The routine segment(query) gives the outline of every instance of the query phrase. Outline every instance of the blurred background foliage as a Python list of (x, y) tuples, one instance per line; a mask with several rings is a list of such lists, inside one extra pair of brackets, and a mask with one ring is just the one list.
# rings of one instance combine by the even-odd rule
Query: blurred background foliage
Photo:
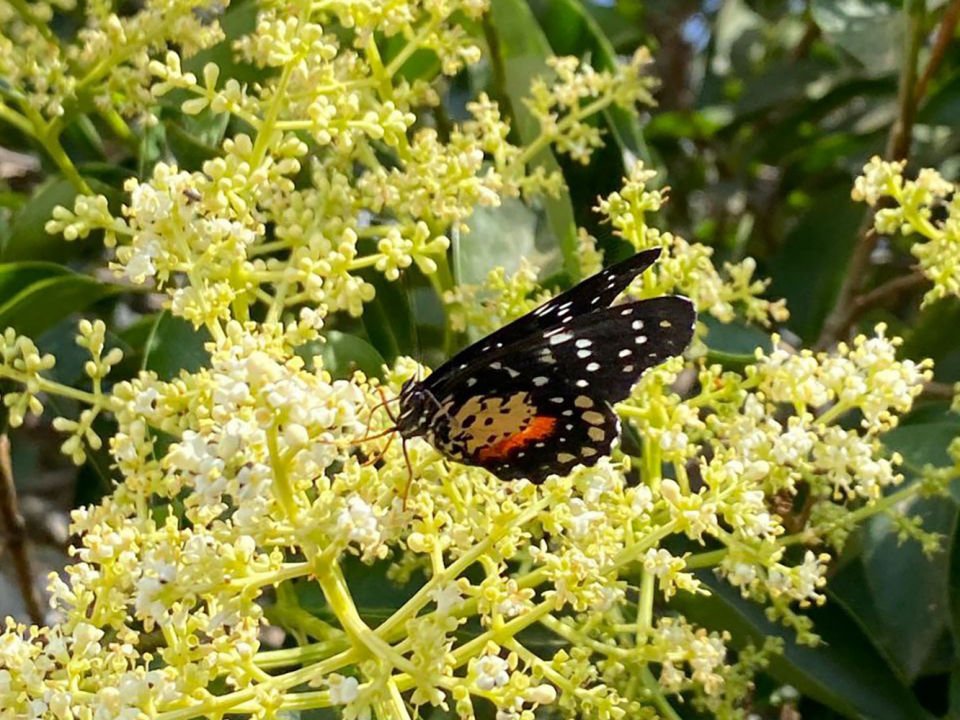
[[(494, 0), (486, 21), (469, 29), (487, 44), (487, 60), (441, 88), (444, 105), (422, 120), (443, 130), (477, 92), (487, 91), (504, 106), (520, 143), (537, 132), (520, 99), (551, 53), (577, 55), (602, 69), (640, 45), (649, 45), (656, 61), (658, 107), (638, 118), (614, 108), (602, 116), (609, 143), (584, 167), (542, 152), (537, 162), (564, 170), (568, 191), (531, 209), (517, 202), (476, 213), (469, 238), (454, 238), (448, 275), (433, 285), (412, 272), (392, 285), (371, 272), (378, 293), (360, 321), (337, 317), (321, 351), (332, 373), (345, 376), (357, 367), (371, 373), (402, 353), (434, 363), (467, 340), (450, 330), (436, 289), (481, 280), (495, 264), (514, 271), (522, 255), (536, 258), (552, 282), (575, 281), (576, 224), (597, 235), (609, 261), (628, 253), (590, 211), (597, 196), (618, 188), (625, 167), (637, 157), (658, 170), (671, 195), (658, 226), (713, 247), (720, 259), (757, 258), (760, 276), (771, 277), (770, 296), (786, 298), (793, 317), (780, 332), (795, 346), (824, 347), (882, 319), (905, 338), (904, 354), (936, 359), (937, 377), (915, 412), (890, 437), (891, 449), (903, 453), (908, 482), (925, 463), (946, 464), (945, 446), (960, 432), (959, 417), (949, 412), (948, 385), (960, 379), (960, 303), (951, 298), (920, 309), (924, 283), (910, 268), (909, 239), (871, 236), (864, 206), (850, 201), (851, 182), (870, 155), (909, 159), (912, 172), (929, 165), (956, 182), (960, 165), (960, 48), (955, 41), (960, 4), (957, 0), (619, 0)], [(694, 622), (733, 633), (735, 644), (773, 634), (784, 636), (787, 651), (758, 682), (753, 711), (760, 717), (799, 718), (864, 717), (878, 719), (960, 717), (960, 559), (956, 553), (957, 505), (920, 499), (913, 510), (945, 538), (941, 554), (926, 559), (913, 544), (900, 544), (885, 519), (875, 519), (852, 542), (831, 575), (828, 606), (812, 612), (824, 642), (819, 648), (801, 648), (730, 588), (704, 575), (715, 591), (713, 597), (677, 597), (675, 603)], [(83, 356), (73, 342), (77, 312), (111, 318), (112, 342), (126, 352), (123, 377), (145, 367), (167, 377), (205, 363), (204, 336), (161, 310), (157, 297), (121, 286), (101, 270), (104, 250), (98, 236), (68, 244), (42, 229), (55, 205), (71, 206), (78, 179), (61, 177), (41, 148), (0, 120), (0, 323), (37, 336), (41, 349), (57, 354), (56, 380), (79, 381)], [(196, 170), (231, 130), (224, 116), (183, 116), (176, 94), (163, 98), (157, 125), (120, 133), (88, 108), (78, 107), (60, 138), (87, 185), (119, 207), (125, 177), (147, 175), (158, 159)], [(91, 453), (88, 463), (76, 470), (57, 452), (58, 436), (43, 424), (28, 424), (12, 433), (14, 472), (32, 546), (37, 581), (66, 562), (66, 512), (110, 490), (107, 453)], [(741, 356), (768, 338), (754, 327), (714, 326), (707, 340), (712, 351)], [(237, 63), (225, 42), (189, 62), (194, 72), (214, 58), (228, 76), (254, 81), (259, 71)], [(1, 561), (0, 613), (29, 614), (6, 558)], [(231, 37), (253, 27), (255, 7), (241, 0), (227, 8), (224, 24)], [(368, 612), (373, 617), (403, 596), (385, 593), (381, 582), (368, 582)], [(404, 67), (410, 77), (435, 78), (436, 58), (419, 52)], [(53, 30), (70, 34), (68, 16)]]

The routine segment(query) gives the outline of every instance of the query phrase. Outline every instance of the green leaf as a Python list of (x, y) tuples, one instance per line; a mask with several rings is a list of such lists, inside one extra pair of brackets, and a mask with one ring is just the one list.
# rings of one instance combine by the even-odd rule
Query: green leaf
[(949, 127), (957, 127), (960, 123), (960, 73), (956, 73), (931, 93), (918, 114), (918, 121), (932, 125), (943, 125)]
[(738, 591), (709, 573), (698, 573), (699, 579), (711, 588), (712, 596), (704, 597), (681, 593), (670, 603), (692, 621), (711, 629), (730, 631), (739, 646), (751, 641), (759, 646), (765, 637), (774, 636), (784, 639), (784, 654), (772, 658), (769, 672), (781, 682), (794, 686), (803, 694), (848, 717), (876, 720), (921, 720), (930, 717), (913, 695), (843, 608), (834, 602), (808, 612), (815, 622), (815, 629), (825, 642), (814, 648), (797, 645), (792, 632), (767, 620), (762, 606), (743, 599)]
[(708, 330), (706, 338), (710, 351), (715, 352), (749, 356), (750, 362), (754, 362), (754, 352), (757, 348), (761, 348), (766, 352), (770, 352), (773, 348), (769, 333), (759, 327), (747, 324), (738, 320), (728, 323), (724, 323), (711, 316), (705, 314), (697, 318), (707, 326)]
[(903, 36), (905, 31), (903, 13), (890, 4), (873, 0), (814, 0), (810, 6), (812, 17), (823, 34), (824, 39), (836, 48), (856, 58), (867, 72), (875, 75), (891, 72), (900, 67), (902, 61)]
[(329, 372), (334, 379), (348, 378), (357, 370), (363, 371), (368, 377), (381, 376), (385, 362), (379, 352), (365, 339), (349, 333), (332, 330), (325, 334), (325, 342), (310, 343), (298, 349), (298, 354), (305, 356), (319, 355), (322, 360), (323, 368)]
[[(950, 611), (954, 656), (956, 656), (960, 647), (960, 523), (958, 523), (949, 545), (950, 560), (949, 575), (949, 591)], [(951, 709), (956, 708), (948, 717), (960, 717), (960, 664), (954, 663), (953, 674), (951, 678), (950, 697)]]
[(182, 168), (193, 171), (200, 171), (204, 162), (219, 155), (219, 147), (230, 119), (229, 114), (213, 114), (208, 110), (195, 117), (180, 114), (176, 120), (167, 120), (164, 124), (167, 144), (176, 157)]
[(39, 261), (25, 261), (0, 264), (0, 303), (5, 302), (35, 283), (55, 277), (72, 274), (69, 268), (59, 264)]
[[(47, 233), (44, 226), (52, 217), (53, 209), (59, 205), (72, 209), (78, 193), (71, 183), (62, 178), (48, 184), (31, 198), (20, 210), (0, 241), (0, 259), (7, 262), (55, 257), (61, 260), (82, 254), (92, 243), (89, 238), (68, 243), (61, 236)], [(116, 190), (87, 177), (87, 181), (96, 192), (115, 198)]]
[(830, 309), (839, 290), (863, 213), (863, 208), (851, 202), (849, 183), (845, 182), (825, 189), (811, 200), (809, 208), (787, 236), (785, 246), (771, 265), (772, 284), (769, 291), (770, 297), (784, 297), (791, 312), (789, 327), (806, 341), (813, 341), (819, 333), (823, 320)]
[[(20, 289), (10, 297), (4, 299), (0, 305), (0, 329), (11, 326), (20, 333), (34, 337), (71, 314), (83, 310), (99, 300), (129, 290), (122, 286), (104, 283), (90, 277), (67, 271), (63, 273), (42, 277)], [(19, 262), (5, 267), (17, 267)]]
[[(946, 548), (932, 557), (925, 556), (917, 542), (897, 540), (897, 531), (888, 518), (879, 515), (867, 523), (861, 536), (859, 557), (842, 569), (831, 585), (836, 596), (878, 646), (882, 647), (899, 673), (910, 682), (921, 675), (935, 656), (942, 638), (952, 627), (950, 577), (951, 556)], [(960, 432), (960, 417), (950, 412), (946, 404), (933, 404), (915, 412), (884, 437), (884, 445), (904, 456), (908, 468), (918, 469), (926, 465), (942, 466), (951, 462), (945, 448)], [(957, 530), (957, 504), (945, 498), (915, 498), (897, 511), (922, 518), (924, 530), (941, 534), (949, 544)]]
[(471, 216), (468, 222), (469, 231), (453, 246), (453, 264), (456, 283), (478, 284), (484, 282), (489, 272), (497, 267), (504, 267), (508, 274), (515, 272), (523, 257), (531, 258), (536, 252), (537, 216), (531, 209), (519, 200), (508, 198), (498, 207), (478, 207)]
[[(951, 621), (948, 579), (951, 555), (944, 550), (931, 557), (924, 556), (917, 541), (900, 542), (890, 520), (885, 517), (875, 517), (866, 525), (862, 557), (865, 578), (873, 607), (880, 624), (871, 634), (875, 642), (884, 645), (903, 676), (912, 682), (922, 673), (942, 634), (950, 629)], [(956, 531), (957, 507), (951, 501), (940, 498), (915, 499), (900, 510), (923, 519), (924, 530), (941, 533), (946, 540), (952, 539)], [(850, 611), (857, 612), (858, 604), (851, 604)]]
[[(528, 96), (533, 78), (549, 73), (545, 60), (551, 53), (549, 43), (526, 2), (522, 0), (492, 0), (489, 25), (496, 34), (498, 57), (494, 59), (502, 66), (503, 91), (509, 100), (515, 127), (522, 143), (531, 144), (541, 135), (539, 125), (522, 101)], [(557, 197), (545, 197), (542, 202), (551, 229), (564, 260), (564, 268), (573, 280), (580, 280), (580, 270), (577, 254), (577, 235), (573, 208), (568, 189), (564, 187)], [(560, 172), (560, 166), (551, 150), (545, 148), (533, 158), (531, 165), (542, 167), (547, 174)]]
[(245, 62), (239, 54), (234, 50), (233, 43), (239, 38), (249, 34), (255, 29), (260, 5), (253, 0), (238, 0), (231, 3), (219, 20), (220, 25), (224, 32), (224, 40), (183, 60), (183, 72), (192, 72), (199, 78), (203, 78), (203, 68), (209, 63), (215, 63), (220, 69), (220, 84), (224, 83), (228, 79), (234, 79), (242, 85), (261, 81), (272, 73), (274, 69), (268, 69)]
[(169, 380), (177, 376), (181, 371), (194, 372), (209, 365), (209, 353), (203, 345), (211, 339), (205, 328), (195, 329), (191, 323), (172, 315), (167, 310), (157, 314), (152, 330), (144, 347), (143, 362), (143, 369), (153, 371), (163, 380)]
[(883, 444), (892, 451), (899, 452), (911, 467), (920, 468), (927, 464), (941, 467), (951, 465), (952, 461), (947, 452), (947, 447), (953, 438), (960, 436), (960, 415), (950, 412), (948, 403), (932, 403), (919, 408), (901, 420), (898, 426), (883, 435)]
[(376, 294), (373, 300), (365, 304), (362, 318), (365, 330), (373, 346), (381, 357), (391, 362), (400, 355), (418, 356), (419, 352), (417, 334), (408, 296), (398, 282), (389, 282), (378, 272), (369, 269), (361, 272), (361, 276), (375, 287)]

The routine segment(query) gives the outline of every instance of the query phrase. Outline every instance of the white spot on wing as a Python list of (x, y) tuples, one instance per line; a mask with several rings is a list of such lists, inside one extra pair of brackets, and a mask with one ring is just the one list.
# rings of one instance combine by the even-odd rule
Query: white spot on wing
[(548, 383), (548, 378), (544, 376), (538, 376), (534, 377), (532, 381), (535, 386), (539, 387)]
[(592, 345), (592, 341), (588, 339), (582, 338), (576, 341), (575, 346), (578, 348), (587, 348)]
[(619, 352), (618, 355), (620, 358), (624, 358), (630, 356), (633, 352), (629, 349), (624, 349)]
[(568, 341), (572, 339), (573, 335), (566, 333), (559, 333), (549, 338), (550, 345), (557, 345)]
[(575, 382), (576, 386), (584, 388), (589, 386), (589, 385), (588, 381), (582, 379)]
[(595, 362), (591, 362), (586, 366), (586, 370), (589, 372), (594, 372), (600, 368), (599, 364)]

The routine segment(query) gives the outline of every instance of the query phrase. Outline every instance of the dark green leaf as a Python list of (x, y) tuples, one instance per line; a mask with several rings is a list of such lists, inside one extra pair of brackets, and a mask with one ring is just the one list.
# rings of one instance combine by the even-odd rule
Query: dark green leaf
[(190, 323), (165, 311), (157, 315), (153, 328), (145, 347), (143, 358), (143, 369), (154, 371), (162, 379), (168, 380), (177, 376), (182, 369), (192, 373), (209, 364), (209, 354), (203, 345), (211, 339), (205, 328), (197, 329)]
[(863, 214), (863, 209), (850, 202), (850, 184), (843, 184), (826, 190), (812, 199), (810, 207), (786, 238), (786, 243), (772, 269), (773, 282), (769, 291), (771, 296), (785, 298), (792, 314), (788, 326), (804, 339), (811, 341), (816, 337), (839, 289)]
[[(526, 2), (519, 0), (494, 0), (491, 4), (491, 25), (496, 34), (499, 57), (494, 59), (502, 66), (504, 87), (502, 89), (509, 101), (518, 135), (524, 144), (533, 143), (540, 135), (539, 125), (522, 101), (528, 96), (532, 79), (548, 73), (546, 58), (552, 53), (549, 44)], [(558, 196), (544, 198), (543, 206), (556, 241), (564, 259), (564, 267), (572, 279), (579, 279), (580, 273), (577, 251), (577, 236), (573, 209), (568, 190), (564, 188)], [(535, 156), (531, 164), (541, 167), (548, 173), (560, 172), (559, 164), (550, 149), (544, 149)]]
[(954, 75), (932, 92), (919, 113), (918, 120), (931, 125), (943, 125), (949, 127), (957, 127), (960, 123), (960, 73)]
[(335, 379), (348, 378), (357, 370), (362, 370), (368, 377), (381, 376), (385, 363), (384, 359), (368, 341), (358, 336), (334, 330), (326, 333), (324, 342), (309, 345), (303, 349), (322, 358), (323, 368), (328, 371)]
[(361, 273), (364, 279), (374, 285), (377, 293), (372, 301), (365, 304), (362, 319), (368, 336), (373, 346), (382, 358), (391, 361), (400, 355), (419, 356), (418, 339), (408, 296), (400, 283), (387, 281), (379, 272), (368, 270)]
[(227, 114), (216, 115), (205, 111), (199, 117), (181, 116), (176, 121), (168, 120), (164, 125), (167, 143), (182, 167), (187, 170), (198, 171), (202, 168), (203, 162), (219, 155), (219, 147), (230, 118)]
[(55, 277), (72, 274), (69, 269), (59, 264), (37, 261), (0, 263), (0, 303), (4, 303), (33, 284), (45, 280)]
[(730, 631), (738, 644), (761, 644), (764, 637), (777, 636), (785, 641), (784, 654), (773, 659), (769, 670), (778, 680), (796, 687), (799, 691), (847, 717), (875, 720), (922, 720), (930, 717), (882, 656), (839, 605), (835, 603), (810, 611), (816, 630), (824, 642), (816, 648), (796, 645), (792, 633), (769, 621), (761, 606), (743, 599), (737, 590), (708, 573), (700, 573), (700, 579), (709, 586), (713, 594), (706, 598), (680, 593), (671, 604), (692, 620), (708, 628)]
[(199, 78), (203, 78), (203, 69), (207, 63), (215, 63), (220, 69), (220, 84), (229, 79), (236, 79), (240, 84), (256, 82), (267, 76), (272, 71), (244, 62), (232, 47), (233, 42), (242, 36), (248, 34), (254, 30), (260, 8), (258, 3), (251, 0), (239, 0), (230, 3), (220, 20), (220, 24), (224, 31), (225, 39), (216, 45), (201, 51), (183, 61), (183, 72), (192, 72)]
[[(888, 518), (878, 516), (865, 526), (862, 559), (871, 602), (881, 625), (870, 634), (874, 641), (884, 645), (903, 676), (912, 681), (920, 674), (944, 631), (949, 629), (951, 621), (948, 582), (950, 556), (946, 548), (932, 557), (926, 557), (917, 542), (908, 541), (900, 543)], [(955, 535), (957, 506), (943, 498), (916, 499), (900, 510), (911, 515), (922, 517), (925, 530), (941, 533), (947, 543)], [(858, 612), (859, 604), (850, 604), (851, 612)], [(906, 577), (910, 578), (909, 584), (902, 581)]]
[(921, 407), (902, 420), (898, 426), (883, 435), (883, 442), (890, 450), (899, 452), (912, 467), (920, 468), (928, 464), (941, 467), (953, 464), (946, 450), (952, 439), (960, 435), (960, 415), (949, 411), (949, 407), (944, 403), (936, 403)]
[(753, 360), (755, 350), (760, 347), (766, 352), (772, 351), (772, 345), (769, 333), (761, 328), (738, 321), (723, 323), (706, 314), (702, 314), (698, 319), (708, 327), (706, 341), (711, 351), (746, 356)]
[[(48, 184), (31, 198), (19, 211), (2, 239), (0, 258), (6, 262), (37, 259), (44, 260), (53, 257), (63, 261), (80, 254), (93, 243), (90, 239), (67, 242), (59, 235), (53, 235), (46, 232), (45, 225), (52, 218), (53, 210), (58, 204), (72, 210), (77, 193), (73, 185), (66, 180), (60, 179)], [(87, 182), (95, 192), (107, 195), (108, 199), (116, 199), (117, 194), (114, 189), (88, 177)]]
[(90, 277), (68, 272), (39, 279), (24, 287), (0, 304), (0, 328), (13, 327), (20, 333), (35, 337), (62, 319), (72, 314), (83, 310), (100, 299), (128, 290), (122, 286), (104, 283)]

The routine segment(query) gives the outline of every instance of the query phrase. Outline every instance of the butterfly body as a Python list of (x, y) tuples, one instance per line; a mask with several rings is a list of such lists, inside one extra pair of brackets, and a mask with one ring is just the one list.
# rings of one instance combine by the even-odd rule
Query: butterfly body
[(565, 474), (578, 464), (592, 465), (609, 452), (619, 436), (620, 425), (611, 405), (627, 397), (643, 371), (683, 351), (692, 337), (696, 314), (689, 300), (675, 295), (612, 305), (632, 280), (658, 258), (659, 249), (641, 253), (601, 272), (458, 353), (423, 381), (407, 381), (401, 391), (397, 429), (404, 438), (422, 436), (449, 459), (486, 468), (504, 480), (524, 478), (541, 483), (550, 473)]

